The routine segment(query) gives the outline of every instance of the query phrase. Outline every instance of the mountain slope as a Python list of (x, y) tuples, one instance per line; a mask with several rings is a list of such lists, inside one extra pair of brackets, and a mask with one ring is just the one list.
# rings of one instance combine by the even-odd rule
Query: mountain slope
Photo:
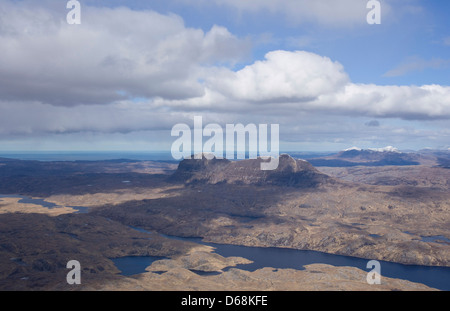
[(268, 185), (272, 185), (294, 187), (314, 187), (320, 184), (331, 182), (332, 178), (320, 172), (316, 169), (307, 161), (295, 159), (285, 153), (279, 157), (279, 165), (277, 169), (270, 171), (265, 171), (261, 170), (260, 166), (262, 159), (252, 159), (237, 161), (231, 161), (224, 159), (216, 159), (208, 160), (203, 155), (202, 159), (186, 159), (181, 161), (176, 172), (171, 176), (171, 180), (182, 182), (189, 184), (197, 183), (220, 184), (218, 183), (239, 184)]
[(309, 162), (315, 166), (343, 167), (356, 166), (383, 166), (392, 165), (396, 166), (415, 165), (420, 165), (423, 160), (425, 160), (421, 155), (413, 153), (406, 153), (400, 152), (395, 148), (390, 146), (385, 148), (373, 149), (362, 149), (354, 147), (342, 151), (334, 155), (319, 158), (309, 159)]

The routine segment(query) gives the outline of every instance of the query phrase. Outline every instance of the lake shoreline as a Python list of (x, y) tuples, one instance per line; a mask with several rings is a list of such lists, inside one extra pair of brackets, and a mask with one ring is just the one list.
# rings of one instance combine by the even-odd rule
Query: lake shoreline
[[(224, 257), (238, 256), (253, 261), (251, 264), (239, 264), (234, 268), (252, 272), (266, 267), (270, 267), (276, 269), (289, 269), (304, 270), (305, 265), (321, 263), (339, 267), (354, 267), (369, 272), (365, 265), (370, 260), (351, 256), (332, 254), (318, 251), (308, 250), (300, 250), (291, 248), (269, 247), (260, 247), (228, 244), (224, 244), (204, 242), (201, 237), (187, 238), (154, 233), (138, 227), (133, 227), (129, 226), (131, 229), (150, 234), (157, 234), (163, 237), (171, 239), (192, 242), (202, 245), (213, 247), (215, 253)], [(383, 261), (379, 261), (381, 264), (381, 275), (392, 278), (396, 278), (422, 284), (445, 291), (450, 291), (450, 267), (444, 267), (417, 265), (409, 265), (398, 263)], [(118, 267), (116, 262), (120, 261), (122, 257), (111, 259), (119, 270), (125, 269), (132, 269), (132, 273), (127, 272), (123, 275), (133, 275), (147, 272), (145, 269), (154, 261), (159, 259), (149, 260), (146, 266), (146, 257), (154, 257), (152, 256), (126, 256), (125, 262), (122, 262)], [(21, 195), (7, 195), (1, 194), (0, 198), (20, 198), (28, 203), (39, 205), (49, 208), (58, 208), (59, 206), (51, 202), (47, 202), (43, 199), (35, 199)], [(78, 207), (77, 213), (89, 213), (88, 208), (82, 207)], [(137, 262), (141, 262), (141, 268), (136, 270), (132, 267)]]

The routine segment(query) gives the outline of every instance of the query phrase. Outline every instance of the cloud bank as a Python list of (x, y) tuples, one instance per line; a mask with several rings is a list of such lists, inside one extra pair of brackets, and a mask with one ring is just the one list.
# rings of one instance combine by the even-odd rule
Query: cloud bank
[(82, 25), (68, 25), (65, 21), (65, 12), (54, 11), (36, 8), (34, 4), (15, 3), (8, 1), (0, 1), (0, 14), (0, 100), (30, 100), (56, 105), (68, 106), (83, 104), (102, 104), (126, 98), (141, 97), (159, 97), (171, 99), (195, 97), (201, 96), (205, 90), (198, 80), (202, 78), (202, 67), (217, 63), (233, 63), (248, 52), (249, 43), (236, 37), (223, 27), (215, 26), (206, 33), (199, 29), (186, 28), (180, 16), (164, 15), (151, 11), (136, 11), (126, 8), (96, 8), (83, 6)]
[[(441, 85), (406, 86), (363, 84), (352, 82), (341, 63), (326, 56), (306, 51), (277, 50), (268, 52), (263, 59), (257, 60), (240, 69), (234, 69), (234, 65), (246, 57), (251, 49), (251, 42), (232, 34), (227, 28), (216, 25), (207, 31), (187, 27), (180, 16), (147, 11), (137, 11), (127, 8), (98, 8), (83, 6), (82, 24), (74, 26), (66, 24), (64, 11), (33, 7), (25, 2), (0, 1), (0, 137), (87, 132), (110, 133), (129, 133), (135, 131), (152, 131), (167, 130), (177, 123), (192, 119), (193, 115), (202, 115), (218, 123), (280, 123), (282, 132), (288, 133), (285, 139), (294, 141), (296, 133), (308, 132), (311, 140), (317, 132), (317, 138), (326, 136), (338, 141), (362, 128), (373, 131), (393, 130), (379, 126), (365, 126), (372, 119), (435, 120), (450, 120), (450, 87)], [(285, 1), (287, 8), (292, 8), (292, 14), (301, 14), (298, 8), (307, 7), (314, 18), (327, 20), (334, 10), (339, 10), (335, 1), (327, 2), (326, 7), (320, 7), (317, 1)], [(272, 7), (272, 1), (260, 1), (253, 9), (244, 1), (229, 1), (243, 10), (277, 10), (283, 6)], [(355, 117), (367, 118), (359, 127), (345, 126), (337, 120)], [(346, 8), (356, 5), (356, 0), (347, 0)], [(357, 14), (350, 10), (346, 18), (354, 19)], [(325, 125), (334, 131), (324, 132), (320, 127)], [(419, 135), (429, 135), (422, 130)]]
[(265, 112), (269, 115), (277, 114), (282, 115), (288, 113), (294, 115), (303, 111), (309, 112), (314, 111), (324, 114), (336, 114), (383, 118), (398, 118), (407, 120), (438, 119), (450, 119), (450, 87), (438, 85), (408, 86), (383, 86), (372, 84), (359, 84), (351, 82), (342, 65), (328, 58), (310, 52), (300, 51), (272, 51), (266, 55), (265, 60), (256, 62), (236, 72), (224, 69), (206, 80), (205, 93), (203, 97), (179, 101), (164, 101), (166, 105), (174, 107), (188, 107), (199, 109), (204, 108), (231, 111), (235, 109), (244, 110), (254, 110), (256, 114)]

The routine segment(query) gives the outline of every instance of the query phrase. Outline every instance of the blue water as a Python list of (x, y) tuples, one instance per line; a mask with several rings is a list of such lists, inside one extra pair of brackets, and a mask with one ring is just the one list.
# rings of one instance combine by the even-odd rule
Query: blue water
[[(50, 209), (58, 208), (62, 207), (54, 203), (45, 201), (44, 199), (35, 199), (20, 195), (4, 195), (0, 194), (0, 199), (3, 198), (20, 198), (22, 199), (18, 201), (19, 203), (30, 204), (40, 205), (41, 206)], [(78, 206), (67, 206), (76, 210), (75, 214), (76, 213), (84, 213), (88, 212), (88, 207)]]
[[(420, 240), (424, 242), (428, 242), (441, 243), (450, 244), (450, 239), (449, 239), (444, 236), (440, 235), (435, 235), (437, 236), (420, 236)], [(414, 235), (416, 234), (406, 231), (403, 232), (410, 235)]]
[[(346, 266), (355, 267), (368, 272), (371, 270), (366, 268), (369, 260), (355, 257), (330, 254), (314, 251), (271, 247), (267, 248), (211, 243), (203, 242), (201, 238), (186, 238), (161, 234), (162, 236), (167, 238), (198, 243), (210, 246), (215, 248), (215, 253), (225, 257), (229, 257), (233, 256), (247, 258), (254, 263), (237, 265), (236, 268), (251, 272), (266, 267), (270, 267), (276, 269), (288, 268), (293, 269), (304, 270), (305, 265), (317, 263), (327, 264), (335, 266)], [(450, 267), (435, 267), (416, 265), (407, 265), (384, 261), (379, 261), (381, 266), (381, 275), (387, 277), (401, 279), (424, 284), (430, 287), (446, 291), (450, 291)], [(134, 265), (134, 258), (129, 256), (125, 263), (131, 266)], [(151, 232), (138, 228), (132, 228), (145, 233), (152, 234)], [(144, 273), (145, 267), (136, 273)]]
[[(234, 256), (246, 258), (254, 262), (250, 264), (240, 265), (235, 267), (247, 271), (253, 271), (265, 267), (271, 267), (275, 269), (289, 268), (303, 270), (305, 265), (317, 263), (321, 263), (336, 266), (350, 266), (369, 271), (366, 267), (368, 260), (354, 257), (329, 254), (315, 251), (289, 249), (272, 247), (268, 248), (231, 245), (211, 243), (204, 242), (199, 238), (185, 238), (162, 235), (169, 238), (194, 242), (214, 247), (217, 254), (226, 257)], [(434, 267), (415, 265), (406, 265), (383, 261), (379, 261), (381, 265), (381, 275), (388, 277), (402, 279), (424, 284), (441, 290), (450, 291), (450, 267)], [(145, 269), (153, 262), (164, 258), (165, 257), (145, 256), (130, 256), (111, 259), (123, 275), (132, 275), (146, 272)], [(56, 204), (40, 199), (33, 199), (25, 196), (13, 195), (0, 195), (0, 199), (3, 197), (16, 197), (23, 198), (18, 202), (37, 204), (49, 208), (59, 208)], [(448, 238), (441, 236), (435, 237), (422, 237), (423, 241), (429, 240), (434, 242), (437, 240), (447, 242)], [(72, 207), (77, 209), (81, 213), (87, 212), (87, 208), (83, 207)], [(132, 227), (132, 229), (145, 233), (152, 234), (152, 233), (143, 229)]]
[[(189, 241), (211, 246), (215, 248), (215, 253), (225, 257), (234, 256), (247, 258), (254, 263), (235, 266), (236, 268), (248, 271), (254, 271), (266, 267), (271, 267), (275, 269), (289, 268), (294, 269), (303, 270), (305, 265), (320, 263), (336, 266), (349, 266), (358, 268), (370, 272), (367, 268), (368, 259), (357, 258), (355, 257), (330, 254), (316, 251), (269, 247), (269, 248), (232, 245), (209, 243), (202, 242), (200, 238), (185, 238), (165, 236), (166, 237)], [(450, 267), (433, 267), (417, 265), (407, 265), (384, 261), (379, 261), (381, 265), (381, 275), (387, 277), (401, 279), (424, 284), (440, 290), (450, 291)]]
[(150, 256), (126, 256), (128, 257), (113, 258), (111, 259), (117, 268), (121, 271), (120, 275), (131, 276), (137, 274), (143, 273), (147, 267), (151, 265), (154, 261), (163, 259), (166, 257)]
[(0, 157), (23, 160), (50, 161), (94, 161), (113, 160), (122, 159), (137, 160), (170, 161), (174, 161), (174, 160), (170, 152), (130, 152), (122, 151), (88, 152), (78, 151), (80, 152), (70, 151), (59, 151), (37, 152), (0, 152)]
[(447, 238), (441, 235), (436, 235), (438, 236), (421, 236), (421, 240), (425, 242), (429, 242), (444, 243), (450, 243), (450, 239)]
[[(273, 248), (261, 248), (237, 246), (210, 244), (217, 248), (217, 253), (223, 256), (240, 256), (255, 261), (252, 264), (239, 266), (238, 268), (251, 271), (265, 267), (303, 269), (304, 265), (318, 263), (329, 264), (335, 266), (350, 266), (369, 271), (366, 267), (368, 260), (354, 257), (335, 255), (313, 251)], [(446, 290), (450, 290), (450, 268), (444, 267), (432, 267), (412, 265), (405, 265), (383, 261), (379, 261), (381, 265), (381, 275), (388, 277), (402, 279), (425, 284), (431, 287)]]

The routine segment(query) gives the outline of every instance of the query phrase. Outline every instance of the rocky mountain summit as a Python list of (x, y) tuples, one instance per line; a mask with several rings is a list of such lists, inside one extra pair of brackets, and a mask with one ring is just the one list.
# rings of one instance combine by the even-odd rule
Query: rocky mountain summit
[(286, 154), (282, 154), (279, 158), (279, 164), (277, 169), (266, 171), (260, 169), (261, 161), (266, 161), (261, 158), (236, 161), (232, 161), (225, 159), (209, 159), (204, 155), (199, 159), (192, 158), (181, 161), (175, 173), (171, 176), (171, 180), (182, 182), (189, 184), (196, 184), (200, 183), (215, 184), (225, 183), (229, 184), (260, 185), (272, 185), (292, 187), (302, 187), (306, 188), (313, 187), (329, 182), (333, 182), (332, 178), (320, 172), (307, 161), (296, 159)]
[[(278, 270), (267, 276), (266, 270), (247, 272), (238, 268), (222, 269), (224, 265), (233, 266), (239, 261), (206, 254), (204, 249), (195, 253), (194, 246), (166, 236), (201, 238), (203, 242), (254, 247), (272, 247), (305, 250), (414, 265), (449, 267), (450, 249), (448, 229), (450, 212), (449, 171), (434, 160), (428, 165), (393, 166), (377, 167), (369, 162), (353, 162), (354, 167), (313, 167), (313, 163), (282, 154), (277, 169), (270, 171), (261, 170), (262, 159), (235, 160), (216, 159), (207, 155), (174, 163), (143, 161), (42, 162), (0, 159), (0, 194), (15, 194), (42, 199), (55, 205), (51, 208), (29, 203), (20, 202), (20, 198), (4, 196), (0, 201), (0, 261), (0, 289), (65, 289), (66, 261), (75, 259), (83, 263), (83, 285), (94, 289), (117, 288), (175, 289), (210, 288), (228, 284), (239, 274), (239, 282), (228, 288), (237, 289), (310, 289), (348, 289), (368, 284), (355, 270), (343, 273), (340, 267), (315, 268), (310, 272), (291, 270)], [(111, 259), (125, 256), (157, 256), (172, 260), (161, 262), (140, 276), (145, 281), (134, 283), (138, 278), (121, 276)], [(427, 151), (419, 154), (425, 157), (448, 159), (446, 152)], [(395, 283), (385, 288), (398, 289), (413, 289), (406, 283)], [(88, 208), (86, 213), (75, 213), (71, 206)], [(205, 272), (222, 272), (216, 275), (197, 275), (200, 268)], [(287, 274), (293, 277), (290, 286), (286, 285)], [(391, 155), (395, 152), (384, 151), (376, 154)], [(354, 274), (352, 283), (342, 283)], [(346, 150), (352, 152), (361, 154), (360, 150)], [(349, 159), (335, 157), (334, 161)]]

